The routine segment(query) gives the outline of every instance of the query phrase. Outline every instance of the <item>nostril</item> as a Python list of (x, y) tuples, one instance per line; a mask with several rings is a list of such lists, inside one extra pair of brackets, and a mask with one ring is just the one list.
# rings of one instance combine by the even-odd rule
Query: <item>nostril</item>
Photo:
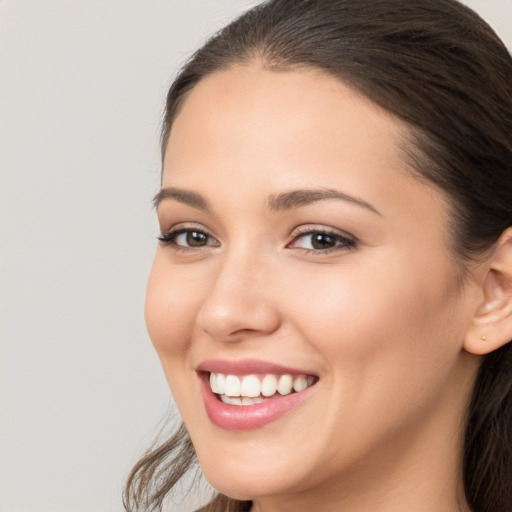
[(228, 342), (235, 342), (250, 337), (269, 335), (279, 328), (281, 321), (279, 309), (269, 295), (269, 287), (255, 282), (245, 258), (239, 269), (235, 263), (226, 264), (215, 279), (203, 300), (196, 317), (196, 323), (201, 330), (216, 340)]

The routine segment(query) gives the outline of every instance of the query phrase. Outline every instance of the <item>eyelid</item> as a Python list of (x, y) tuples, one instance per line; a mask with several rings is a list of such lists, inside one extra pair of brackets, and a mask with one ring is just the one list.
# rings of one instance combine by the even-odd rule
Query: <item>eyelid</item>
[(301, 235), (313, 233), (323, 233), (330, 234), (342, 237), (348, 239), (352, 240), (356, 243), (357, 239), (354, 235), (340, 229), (329, 226), (318, 224), (305, 224), (295, 228), (291, 233), (290, 238), (294, 238)]
[(323, 249), (308, 249), (297, 247), (295, 249), (303, 250), (309, 253), (323, 254), (334, 251), (347, 250), (357, 247), (358, 241), (356, 237), (339, 229), (320, 225), (304, 225), (295, 229), (290, 236), (291, 240), (286, 246), (288, 248), (295, 248), (291, 245), (303, 236), (317, 234), (325, 234), (330, 236), (340, 243), (331, 248)]
[(172, 224), (169, 228), (165, 229), (161, 228), (161, 237), (166, 235), (175, 233), (179, 231), (187, 231), (191, 230), (191, 231), (195, 230), (206, 234), (212, 237), (212, 238), (216, 238), (216, 236), (212, 234), (211, 230), (200, 223), (194, 222), (179, 222)]
[[(195, 251), (210, 247), (216, 247), (221, 244), (218, 240), (208, 229), (201, 225), (188, 223), (180, 223), (170, 227), (168, 230), (162, 231), (161, 235), (156, 238), (164, 245), (172, 247), (176, 251)], [(179, 235), (190, 232), (195, 232), (200, 233), (215, 241), (215, 244), (207, 244), (203, 246), (193, 246), (179, 245), (174, 242)]]
[[(330, 227), (323, 225), (315, 225), (311, 224), (299, 226), (293, 230), (290, 236), (290, 241), (286, 243), (286, 248), (292, 249), (301, 250), (307, 253), (324, 254), (335, 251), (344, 251), (355, 248), (358, 244), (357, 238), (337, 228)], [(218, 238), (212, 234), (210, 230), (201, 224), (185, 222), (173, 225), (167, 230), (162, 232), (157, 238), (163, 245), (169, 246), (176, 251), (199, 251), (203, 249), (221, 246)], [(322, 248), (310, 248), (293, 246), (303, 237), (315, 235), (313, 234), (323, 234), (332, 237), (336, 243), (332, 247)], [(205, 245), (189, 245), (176, 243), (176, 240), (180, 235), (195, 231), (207, 237), (207, 241)]]

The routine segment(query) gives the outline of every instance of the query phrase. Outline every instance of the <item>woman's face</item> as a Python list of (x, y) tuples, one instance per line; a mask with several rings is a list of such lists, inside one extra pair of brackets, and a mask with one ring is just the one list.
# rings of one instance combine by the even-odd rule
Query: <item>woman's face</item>
[[(206, 476), (218, 490), (236, 498), (304, 497), (361, 484), (363, 474), (373, 488), (403, 469), (410, 478), (442, 451), (446, 468), (456, 466), (449, 453), (457, 446), (458, 432), (475, 369), (461, 348), (477, 293), (470, 281), (464, 281), (448, 246), (447, 203), (440, 192), (414, 178), (405, 164), (399, 145), (406, 143), (407, 131), (401, 123), (333, 78), (311, 71), (271, 72), (254, 65), (234, 67), (206, 78), (193, 89), (173, 125), (165, 156), (163, 182), (157, 210), (163, 241), (158, 247), (148, 286), (146, 315), (149, 332)], [(214, 372), (213, 392), (208, 381)]]

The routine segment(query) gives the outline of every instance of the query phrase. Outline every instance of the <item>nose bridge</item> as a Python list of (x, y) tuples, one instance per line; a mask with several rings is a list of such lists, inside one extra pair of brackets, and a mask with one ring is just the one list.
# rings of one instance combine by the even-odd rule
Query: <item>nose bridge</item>
[(271, 279), (271, 269), (269, 264), (265, 262), (265, 257), (257, 251), (246, 246), (240, 245), (227, 251), (220, 262), (207, 295), (198, 313), (197, 322), (200, 328), (214, 338), (224, 341), (234, 341), (242, 337), (270, 334), (279, 326), (279, 314), (269, 286)]

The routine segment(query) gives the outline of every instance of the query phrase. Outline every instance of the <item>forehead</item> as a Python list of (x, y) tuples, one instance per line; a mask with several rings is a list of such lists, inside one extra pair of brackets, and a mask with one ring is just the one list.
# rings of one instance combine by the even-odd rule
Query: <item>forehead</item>
[(255, 182), (259, 177), (266, 183), (285, 188), (295, 182), (302, 187), (321, 186), (323, 181), (334, 181), (323, 186), (339, 185), (341, 179), (358, 197), (369, 184), (388, 188), (404, 180), (419, 185), (416, 175), (408, 166), (402, 148), (409, 145), (409, 129), (404, 123), (337, 79), (314, 69), (271, 71), (255, 63), (249, 66), (239, 65), (213, 74), (200, 81), (187, 96), (171, 130), (165, 154), (163, 186), (180, 186), (181, 181), (199, 186), (203, 180), (218, 179), (227, 186), (235, 186), (237, 181), (244, 183)]
[(404, 124), (366, 98), (351, 89), (339, 80), (313, 69), (270, 71), (255, 63), (250, 66), (239, 65), (211, 75), (199, 82), (189, 94), (175, 120), (168, 140), (164, 170), (179, 169), (185, 156), (199, 161), (203, 158), (213, 161), (220, 158), (226, 166), (236, 153), (241, 156), (252, 157), (255, 164), (265, 165), (271, 157), (277, 165), (277, 156), (297, 157), (304, 162), (315, 153), (316, 161), (321, 153), (327, 158), (337, 149), (346, 160), (357, 156), (360, 165), (365, 155), (380, 153), (380, 159), (393, 159), (397, 169), (405, 167), (400, 148), (408, 138), (408, 130)]

